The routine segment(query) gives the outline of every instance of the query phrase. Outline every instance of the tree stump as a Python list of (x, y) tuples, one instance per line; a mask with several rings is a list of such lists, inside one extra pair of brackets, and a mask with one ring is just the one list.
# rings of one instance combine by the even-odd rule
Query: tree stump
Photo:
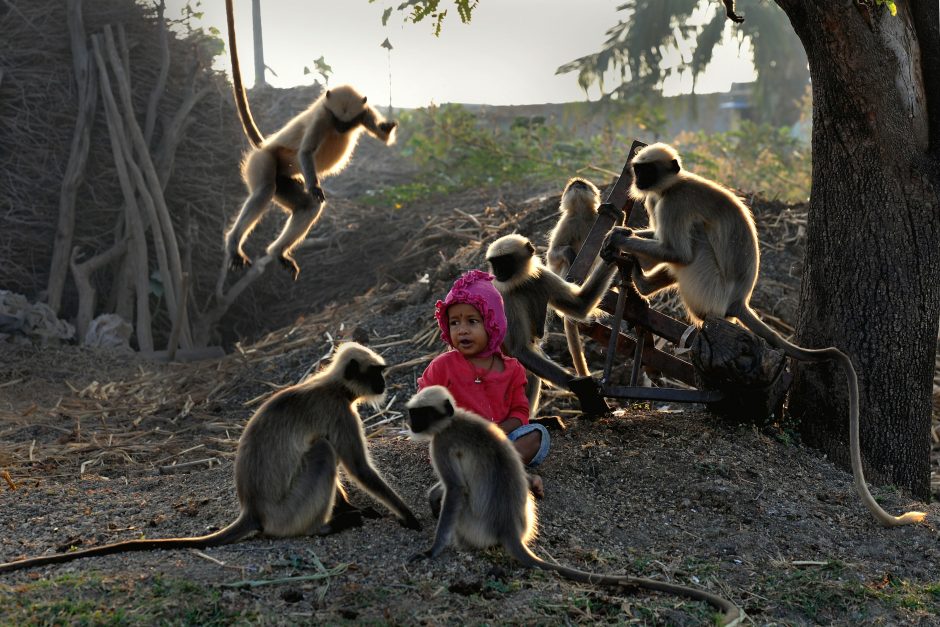
[(780, 416), (784, 397), (792, 379), (786, 356), (782, 351), (772, 348), (763, 340), (743, 327), (719, 318), (708, 317), (692, 342), (690, 356), (696, 371), (697, 387), (704, 390), (721, 390), (726, 395), (722, 400), (709, 404), (709, 409), (731, 420), (756, 424), (762, 426), (768, 423), (774, 415)]

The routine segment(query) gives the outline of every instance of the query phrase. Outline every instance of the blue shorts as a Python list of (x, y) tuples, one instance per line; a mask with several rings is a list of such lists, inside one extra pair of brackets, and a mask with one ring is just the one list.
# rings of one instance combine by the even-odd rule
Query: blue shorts
[(541, 444), (539, 450), (533, 458), (528, 464), (529, 467), (536, 467), (544, 461), (548, 454), (550, 446), (550, 437), (547, 429), (541, 424), (530, 423), (519, 427), (507, 434), (508, 440), (513, 441), (534, 431), (538, 431), (541, 435)]

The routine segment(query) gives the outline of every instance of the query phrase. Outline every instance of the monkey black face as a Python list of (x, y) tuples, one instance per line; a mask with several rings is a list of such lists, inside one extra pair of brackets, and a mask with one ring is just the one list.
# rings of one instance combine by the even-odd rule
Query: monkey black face
[(373, 364), (363, 367), (353, 358), (346, 366), (344, 373), (344, 377), (347, 381), (359, 383), (362, 388), (370, 390), (372, 394), (379, 395), (385, 391), (385, 381), (383, 373), (386, 367), (385, 365)]
[(574, 189), (585, 190), (589, 189), (587, 182), (582, 179), (577, 178), (572, 180), (569, 184), (568, 189), (570, 190)]
[(505, 282), (510, 280), (519, 273), (520, 269), (525, 267), (535, 252), (534, 247), (527, 241), (524, 251), (516, 253), (495, 256), (487, 259), (492, 269), (492, 274), (496, 277), (496, 281)]
[(330, 113), (333, 119), (333, 125), (337, 132), (342, 133), (346, 133), (361, 125), (365, 117), (366, 113), (364, 110), (350, 120), (343, 120), (331, 111)]
[(445, 400), (442, 408), (427, 406), (420, 406), (408, 408), (410, 430), (415, 434), (422, 434), (430, 429), (441, 420), (454, 415), (454, 408), (449, 400)]
[(636, 188), (641, 190), (653, 188), (659, 183), (664, 176), (671, 174), (676, 174), (681, 170), (678, 161), (674, 159), (667, 163), (655, 161), (653, 162), (635, 163), (632, 165)]

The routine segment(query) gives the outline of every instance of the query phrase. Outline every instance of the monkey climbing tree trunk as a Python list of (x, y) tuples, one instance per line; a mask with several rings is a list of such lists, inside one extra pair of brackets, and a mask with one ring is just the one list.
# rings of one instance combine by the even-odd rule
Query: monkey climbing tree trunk
[[(859, 372), (862, 456), (870, 479), (907, 486), (921, 499), (929, 496), (929, 438), (931, 395), (940, 300), (940, 38), (937, 0), (896, 2), (897, 15), (893, 17), (885, 6), (848, 0), (820, 3), (801, 0), (778, 0), (807, 50), (813, 88), (813, 181), (797, 343), (808, 347), (837, 346), (849, 355)], [(836, 367), (799, 365), (791, 395), (790, 410), (800, 421), (804, 440), (848, 468), (846, 378)]]

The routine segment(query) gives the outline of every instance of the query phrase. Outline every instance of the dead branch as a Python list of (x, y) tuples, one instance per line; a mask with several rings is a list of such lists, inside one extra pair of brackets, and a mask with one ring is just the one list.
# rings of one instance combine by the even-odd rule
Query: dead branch
[(97, 103), (97, 89), (95, 83), (95, 66), (90, 63), (82, 12), (81, 0), (69, 0), (67, 12), (75, 78), (78, 89), (78, 110), (68, 163), (63, 178), (59, 202), (59, 213), (47, 286), (47, 302), (54, 312), (59, 313), (68, 267), (68, 252), (71, 248), (74, 234), (76, 192), (83, 179), (89, 150), (91, 130)]
[(160, 50), (160, 66), (157, 80), (152, 90), (148, 103), (144, 129), (144, 136), (147, 146), (151, 145), (155, 126), (157, 109), (159, 103), (163, 96), (169, 71), (170, 56), (166, 23), (164, 16), (165, 8), (165, 0), (160, 0), (156, 3), (157, 13), (158, 33), (157, 37)]
[(149, 307), (149, 280), (146, 239), (132, 184), (127, 167), (127, 155), (131, 154), (131, 149), (124, 134), (124, 128), (111, 87), (110, 81), (102, 52), (101, 35), (92, 35), (92, 41), (100, 79), (99, 84), (105, 108), (113, 156), (119, 181), (125, 199), (125, 219), (132, 242), (131, 248), (133, 256), (136, 297), (136, 323), (135, 328), (139, 350), (144, 351), (154, 351), (151, 325), (151, 315)]
[[(149, 192), (153, 201), (158, 223), (154, 225), (154, 231), (161, 229), (165, 246), (164, 250), (169, 262), (168, 273), (169, 282), (164, 284), (171, 317), (175, 316), (180, 290), (182, 272), (179, 251), (174, 229), (162, 192), (162, 188), (142, 132), (135, 118), (129, 81), (121, 62), (111, 28), (105, 26), (104, 33), (105, 42), (115, 76), (132, 144)], [(191, 332), (183, 327), (181, 341), (186, 348), (191, 346)]]
[(73, 249), (70, 258), (70, 266), (79, 297), (79, 303), (76, 321), (76, 335), (80, 343), (84, 343), (84, 339), (94, 314), (96, 298), (96, 291), (91, 280), (91, 275), (106, 265), (111, 263), (126, 253), (127, 240), (125, 239), (113, 246), (105, 252), (80, 263), (77, 261), (81, 251), (77, 246)]

